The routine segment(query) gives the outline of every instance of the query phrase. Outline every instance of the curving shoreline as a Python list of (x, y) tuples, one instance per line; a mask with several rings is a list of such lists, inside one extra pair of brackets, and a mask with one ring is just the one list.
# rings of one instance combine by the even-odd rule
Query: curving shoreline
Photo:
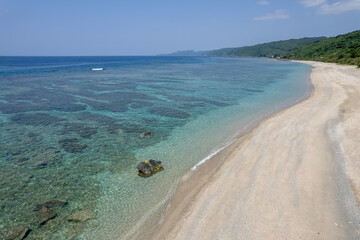
[(310, 98), (265, 120), (257, 127), (227, 148), (221, 151), (200, 167), (184, 176), (161, 223), (152, 239), (300, 239), (357, 239), (360, 235), (360, 215), (359, 206), (353, 193), (360, 199), (360, 166), (356, 161), (360, 155), (358, 148), (360, 113), (360, 70), (350, 66), (341, 66), (327, 63), (305, 62), (315, 67), (310, 75), (314, 86), (314, 92)]

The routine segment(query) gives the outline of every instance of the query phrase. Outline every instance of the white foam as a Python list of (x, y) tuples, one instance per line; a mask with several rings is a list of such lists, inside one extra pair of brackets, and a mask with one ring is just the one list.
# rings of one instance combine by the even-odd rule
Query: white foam
[(219, 148), (214, 151), (209, 155), (200, 161), (194, 166), (190, 169), (193, 171), (199, 166), (206, 162), (208, 160), (222, 150), (232, 144), (235, 140), (235, 139), (231, 141), (224, 146), (220, 148)]

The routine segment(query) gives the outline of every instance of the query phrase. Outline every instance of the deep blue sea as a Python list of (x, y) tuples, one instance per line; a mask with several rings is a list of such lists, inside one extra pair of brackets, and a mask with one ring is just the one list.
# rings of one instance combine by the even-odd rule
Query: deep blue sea
[[(233, 141), (261, 119), (304, 99), (309, 96), (311, 89), (309, 81), (310, 67), (299, 63), (272, 60), (261, 58), (178, 57), (0, 57), (0, 236), (5, 236), (13, 227), (24, 226), (32, 230), (26, 239), (115, 239), (140, 238), (139, 233), (150, 232), (159, 221), (181, 177), (201, 161)], [(137, 175), (136, 164), (147, 159), (162, 160), (165, 170), (148, 178), (142, 178)], [(67, 204), (55, 204), (49, 208), (55, 216), (41, 225), (38, 205), (51, 200), (67, 201)], [(68, 221), (69, 216), (80, 211), (86, 216), (86, 221)], [(151, 136), (139, 137), (145, 131), (154, 132)], [(105, 69), (102, 71), (91, 71), (96, 67)]]

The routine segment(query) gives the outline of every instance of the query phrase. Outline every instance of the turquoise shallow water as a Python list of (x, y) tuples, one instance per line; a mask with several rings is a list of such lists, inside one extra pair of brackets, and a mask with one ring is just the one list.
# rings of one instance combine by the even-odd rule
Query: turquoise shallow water
[[(125, 239), (129, 237), (138, 238), (137, 233), (151, 231), (160, 219), (180, 178), (200, 161), (231, 142), (255, 122), (308, 96), (311, 88), (308, 80), (309, 66), (296, 63), (247, 58), (182, 57), (18, 57), (0, 57), (0, 187), (0, 231), (1, 237), (15, 226), (26, 226), (32, 229), (27, 239)], [(163, 161), (165, 170), (149, 178), (138, 177), (136, 173), (136, 163), (150, 158)], [(58, 215), (41, 226), (36, 205), (54, 199), (66, 200), (68, 204), (52, 209)], [(74, 223), (66, 220), (70, 214), (85, 209), (93, 218), (87, 221)], [(148, 130), (154, 133), (151, 137), (140, 138), (141, 133)], [(105, 71), (91, 71), (91, 67), (104, 67)]]

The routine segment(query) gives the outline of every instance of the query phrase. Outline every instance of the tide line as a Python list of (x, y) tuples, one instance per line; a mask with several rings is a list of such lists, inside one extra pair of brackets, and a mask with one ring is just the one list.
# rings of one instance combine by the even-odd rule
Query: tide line
[(208, 160), (219, 152), (227, 147), (233, 143), (236, 139), (233, 139), (224, 146), (215, 150), (210, 154), (206, 157), (204, 158), (200, 161), (194, 166), (190, 169), (193, 171), (199, 166), (203, 164)]

